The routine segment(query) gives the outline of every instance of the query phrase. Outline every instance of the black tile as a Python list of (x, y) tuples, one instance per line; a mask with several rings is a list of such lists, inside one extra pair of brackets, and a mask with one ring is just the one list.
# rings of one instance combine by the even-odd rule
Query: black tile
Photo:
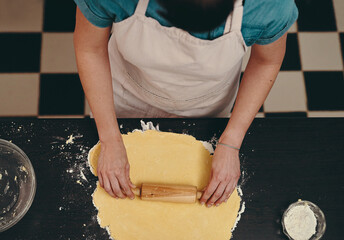
[(343, 72), (342, 71), (338, 72), (304, 72), (305, 81), (308, 103), (308, 110), (344, 110), (344, 96), (343, 92), (344, 88), (344, 83)]
[(299, 48), (297, 34), (295, 33), (289, 33), (288, 36), (287, 41), (287, 45), (286, 52), (281, 68), (281, 70), (301, 70), (300, 59)]
[(8, 73), (17, 72), (39, 72), (40, 70), (41, 39), (41, 33), (0, 33), (0, 72), (10, 72)]
[(294, 117), (301, 118), (305, 118), (307, 117), (307, 113), (305, 112), (280, 112), (278, 113), (265, 113), (265, 117), (268, 118), (296, 118)]
[(41, 74), (40, 91), (40, 96), (39, 115), (84, 115), (84, 95), (78, 74)]
[(44, 15), (44, 32), (73, 32), (74, 30), (75, 23), (76, 5), (73, 0), (45, 0)]
[(299, 10), (298, 27), (298, 31), (336, 31), (336, 24), (333, 5), (332, 0), (295, 0), (296, 3)]
[(343, 63), (344, 61), (344, 33), (340, 33), (340, 40), (342, 53)]

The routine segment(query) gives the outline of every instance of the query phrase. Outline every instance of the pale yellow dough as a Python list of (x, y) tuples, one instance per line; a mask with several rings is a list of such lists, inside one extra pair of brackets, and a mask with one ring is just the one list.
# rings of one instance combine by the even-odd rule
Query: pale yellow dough
[[(114, 199), (109, 195), (98, 185), (93, 196), (94, 203), (97, 208), (101, 227), (108, 227), (113, 238), (117, 240), (183, 240), (228, 240), (231, 236), (231, 230), (237, 218), (241, 200), (236, 189), (227, 202), (217, 207), (207, 208), (197, 203), (189, 204), (143, 201), (137, 197), (133, 200)], [(124, 143), (126, 148), (130, 165), (130, 176), (133, 183), (139, 186), (143, 182), (152, 183), (173, 184), (194, 185), (200, 190), (206, 186), (210, 177), (212, 155), (204, 148), (202, 143), (191, 136), (150, 130), (143, 132), (137, 131), (123, 136)], [(97, 162), (101, 147), (98, 143), (90, 152), (89, 158), (92, 172), (96, 174)]]

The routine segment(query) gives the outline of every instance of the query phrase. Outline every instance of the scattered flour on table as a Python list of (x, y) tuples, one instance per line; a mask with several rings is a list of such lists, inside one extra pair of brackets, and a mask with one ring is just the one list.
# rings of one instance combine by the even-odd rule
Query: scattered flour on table
[(146, 123), (142, 120), (140, 120), (141, 125), (142, 129), (142, 130), (137, 129), (133, 130), (133, 132), (136, 131), (140, 131), (153, 130), (160, 131), (159, 129), (159, 125), (158, 123), (155, 127), (154, 124), (152, 122), (148, 122)]
[(316, 232), (317, 221), (313, 211), (310, 208), (307, 204), (303, 204), (305, 205), (296, 206), (290, 209), (286, 215), (285, 219), (284, 220), (285, 227), (289, 235), (295, 240), (309, 240)]
[(238, 213), (238, 215), (235, 223), (231, 230), (232, 234), (233, 233), (237, 226), (241, 218), (241, 216), (245, 211), (246, 207), (245, 206), (245, 201), (242, 200), (243, 198), (243, 192), (240, 186), (239, 187), (238, 185), (237, 190), (242, 202), (241, 205), (241, 207)]
[(201, 141), (203, 145), (205, 148), (206, 149), (210, 152), (209, 153), (213, 154), (214, 153), (214, 149), (211, 143), (206, 141)]
[(73, 144), (74, 143), (74, 139), (73, 135), (74, 134), (70, 135), (68, 139), (67, 139), (65, 143), (68, 144)]

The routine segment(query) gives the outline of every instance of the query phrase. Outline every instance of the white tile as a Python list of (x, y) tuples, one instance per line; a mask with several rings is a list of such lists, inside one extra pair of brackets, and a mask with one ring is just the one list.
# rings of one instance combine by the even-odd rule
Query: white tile
[(338, 31), (344, 32), (344, 0), (333, 0), (334, 7)]
[(344, 111), (309, 111), (308, 113), (308, 117), (337, 117), (344, 118)]
[(0, 74), (0, 116), (37, 116), (38, 112), (39, 90), (39, 74)]
[(299, 33), (300, 49), (302, 68), (304, 70), (325, 70), (323, 71), (332, 70), (343, 70), (343, 65), (341, 56), (341, 52), (339, 38), (339, 33), (333, 33), (327, 32), (325, 33)]
[(265, 116), (265, 114), (261, 112), (258, 112), (255, 117), (256, 118), (264, 118)]
[(250, 57), (251, 51), (251, 47), (249, 47), (246, 53), (243, 58), (242, 67), (242, 72), (246, 71), (245, 70)]
[(0, 32), (38, 32), (42, 30), (43, 22), (43, 12), (44, 0), (0, 0)]
[(73, 42), (73, 33), (43, 33), (42, 46), (41, 71), (43, 73), (76, 73), (77, 69), (74, 51)]
[(85, 99), (85, 112), (84, 112), (86, 116), (90, 116), (91, 111), (90, 107), (86, 98)]
[(279, 73), (279, 74), (273, 87), (264, 104), (264, 112), (297, 112), (301, 111), (305, 112), (307, 110), (306, 97), (306, 93), (303, 75), (301, 71), (291, 72), (283, 71)]
[(296, 22), (289, 28), (288, 32), (291, 33), (296, 33), (297, 31), (297, 22)]

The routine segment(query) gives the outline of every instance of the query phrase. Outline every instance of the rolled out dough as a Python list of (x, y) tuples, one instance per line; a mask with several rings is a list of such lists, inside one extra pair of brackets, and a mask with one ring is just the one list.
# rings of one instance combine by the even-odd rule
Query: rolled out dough
[[(217, 207), (208, 208), (197, 203), (189, 204), (143, 201), (136, 196), (135, 200), (113, 198), (105, 192), (106, 191), (98, 185), (93, 195), (93, 201), (98, 210), (98, 217), (101, 227), (107, 227), (112, 237), (117, 240), (131, 240), (135, 239), (142, 240), (182, 240), (227, 240), (231, 238), (231, 230), (237, 218), (241, 200), (236, 189), (227, 202)], [(173, 184), (194, 185), (200, 190), (206, 186), (210, 177), (212, 156), (204, 147), (202, 143), (191, 136), (187, 135), (148, 130), (144, 132), (137, 131), (123, 136), (130, 166), (130, 176), (133, 183), (138, 186), (145, 182), (150, 183)], [(97, 162), (100, 151), (100, 144), (96, 144), (91, 150), (89, 156), (91, 170), (96, 176)]]

